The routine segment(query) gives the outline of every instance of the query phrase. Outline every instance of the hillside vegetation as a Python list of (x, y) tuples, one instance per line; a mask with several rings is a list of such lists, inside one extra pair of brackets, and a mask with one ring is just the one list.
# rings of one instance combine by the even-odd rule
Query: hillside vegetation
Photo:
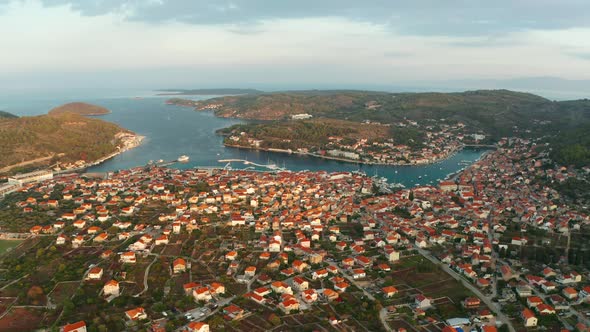
[(5, 118), (17, 118), (19, 117), (15, 115), (4, 111), (0, 111), (0, 119)]
[(590, 122), (590, 102), (586, 100), (562, 102), (555, 102), (532, 94), (503, 90), (481, 90), (458, 93), (396, 93), (361, 91), (305, 91), (269, 93), (222, 97), (194, 102), (185, 102), (185, 106), (194, 106), (199, 109), (205, 109), (213, 107), (217, 116), (262, 120), (276, 120), (285, 119), (294, 114), (307, 113), (317, 117), (335, 118), (353, 121), (363, 121), (368, 120), (383, 123), (392, 123), (405, 119), (416, 120), (435, 119), (443, 119), (461, 121), (474, 130), (482, 130), (495, 139), (505, 136), (529, 134), (531, 136), (538, 136), (549, 130), (575, 127), (581, 122)]
[[(225, 135), (238, 134), (241, 132), (245, 132), (252, 137), (264, 139), (260, 147), (266, 148), (293, 149), (315, 147), (322, 147), (329, 142), (329, 137), (336, 136), (345, 137), (349, 139), (382, 139), (388, 137), (389, 127), (372, 124), (360, 124), (355, 122), (332, 119), (311, 119), (313, 120), (297, 121), (293, 122), (281, 121), (270, 123), (246, 124), (240, 124), (219, 130), (218, 133)], [(233, 144), (226, 140), (226, 143)]]
[(88, 118), (74, 113), (57, 114), (28, 117), (0, 119), (0, 168), (25, 161), (64, 153), (60, 161), (69, 162), (79, 160), (95, 160), (115, 151), (117, 143), (114, 135), (125, 130), (114, 124), (96, 119)]
[(89, 116), (93, 116), (109, 114), (110, 112), (109, 110), (101, 106), (80, 102), (72, 102), (56, 107), (52, 109), (47, 113), (50, 115), (58, 115), (68, 113), (73, 113), (81, 115)]

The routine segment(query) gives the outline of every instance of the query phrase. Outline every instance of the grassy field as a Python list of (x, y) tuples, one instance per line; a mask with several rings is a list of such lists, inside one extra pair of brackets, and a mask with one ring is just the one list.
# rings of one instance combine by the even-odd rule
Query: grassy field
[(22, 243), (22, 240), (0, 240), (0, 255), (17, 246), (21, 243)]

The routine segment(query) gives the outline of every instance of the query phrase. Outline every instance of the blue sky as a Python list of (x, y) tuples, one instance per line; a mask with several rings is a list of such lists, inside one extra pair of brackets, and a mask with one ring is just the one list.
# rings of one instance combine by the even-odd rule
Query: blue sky
[(532, 77), (556, 77), (572, 80), (590, 80), (590, 22), (587, 18), (590, 2), (586, 0), (397, 0), (314, 0), (133, 0), (127, 1), (105, 0), (0, 0), (0, 39), (2, 58), (0, 65), (0, 89), (14, 89), (70, 87), (107, 88), (130, 87), (144, 88), (229, 86), (244, 87), (371, 87), (419, 84), (437, 86), (440, 82), (466, 80), (504, 80)]

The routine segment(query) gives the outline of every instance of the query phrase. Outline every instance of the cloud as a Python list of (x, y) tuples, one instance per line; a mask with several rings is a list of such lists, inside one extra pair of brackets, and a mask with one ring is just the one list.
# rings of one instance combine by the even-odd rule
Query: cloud
[(312, 18), (317, 17), (337, 17), (374, 24), (387, 26), (391, 29), (405, 34), (418, 35), (483, 35), (529, 29), (561, 29), (590, 26), (587, 14), (590, 9), (590, 3), (586, 0), (454, 0), (450, 1), (430, 0), (369, 0), (365, 1), (351, 0), (308, 0), (286, 1), (250, 0), (130, 0), (123, 1), (111, 0), (86, 0), (82, 1), (62, 0), (42, 0), (45, 6), (68, 5), (74, 10), (88, 16), (101, 15), (109, 13), (123, 13), (128, 20), (152, 23), (159, 23), (172, 21), (198, 25), (225, 24), (234, 24), (241, 28), (267, 20)]

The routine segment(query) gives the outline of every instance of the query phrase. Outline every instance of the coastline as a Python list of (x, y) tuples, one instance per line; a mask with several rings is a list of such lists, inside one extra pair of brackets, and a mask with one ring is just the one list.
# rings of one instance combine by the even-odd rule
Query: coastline
[[(252, 147), (228, 144), (222, 144), (226, 147), (258, 151), (272, 152), (288, 154), (294, 154), (322, 159), (339, 161), (354, 164), (381, 166), (422, 166), (435, 164), (451, 157), (466, 147), (478, 147), (473, 145), (462, 145), (453, 149), (443, 158), (438, 158), (438, 159), (422, 163), (391, 163), (357, 160), (321, 155), (307, 152), (307, 153), (289, 150), (272, 148), (268, 148)], [(482, 147), (492, 148), (492, 146), (479, 146)]]
[(134, 134), (124, 133), (128, 139), (124, 143), (124, 147), (108, 155), (91, 162), (87, 163), (80, 167), (74, 168), (70, 168), (57, 171), (53, 170), (54, 174), (62, 174), (73, 173), (83, 171), (91, 167), (97, 166), (125, 152), (135, 148), (141, 145), (144, 141), (146, 137), (141, 135)]

